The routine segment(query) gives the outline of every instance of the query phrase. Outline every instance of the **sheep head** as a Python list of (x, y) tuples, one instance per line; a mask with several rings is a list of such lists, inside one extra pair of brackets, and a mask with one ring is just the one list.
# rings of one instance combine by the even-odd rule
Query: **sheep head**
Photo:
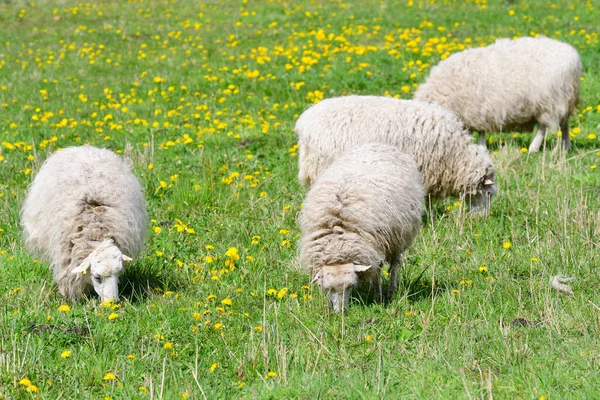
[(329, 304), (336, 313), (342, 311), (347, 307), (349, 300), (352, 288), (357, 285), (359, 279), (357, 273), (367, 271), (371, 266), (347, 264), (342, 265), (324, 266), (319, 269), (314, 276), (312, 283), (316, 284), (323, 290), (328, 291), (329, 300)]
[(71, 273), (84, 275), (84, 279), (91, 283), (95, 291), (100, 297), (102, 301), (116, 301), (118, 298), (118, 283), (119, 277), (123, 270), (123, 261), (131, 261), (131, 258), (123, 254), (111, 239), (104, 241), (91, 253), (86, 257), (80, 265), (72, 270)]

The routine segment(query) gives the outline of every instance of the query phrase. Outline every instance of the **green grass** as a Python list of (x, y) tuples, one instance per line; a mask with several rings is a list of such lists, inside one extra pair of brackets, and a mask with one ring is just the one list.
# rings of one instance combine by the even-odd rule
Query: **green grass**
[[(68, 1), (0, 2), (0, 399), (113, 398), (349, 398), (595, 398), (600, 391), (600, 315), (598, 237), (600, 233), (599, 151), (600, 93), (599, 10), (589, 1), (529, 1), (424, 1), (284, 2), (108, 1), (93, 3)], [(500, 190), (488, 219), (471, 218), (454, 199), (434, 203), (416, 243), (408, 252), (399, 298), (385, 306), (357, 299), (344, 316), (330, 313), (324, 296), (297, 267), (294, 247), (299, 235), (295, 222), (304, 194), (297, 180), (297, 159), (293, 129), (296, 116), (313, 101), (350, 92), (409, 97), (439, 59), (465, 47), (491, 43), (495, 37), (544, 34), (576, 45), (585, 66), (580, 111), (571, 121), (574, 149), (566, 154), (556, 150), (556, 137), (550, 134), (543, 154), (522, 153), (533, 135), (491, 135)], [(129, 154), (145, 190), (151, 224), (145, 254), (130, 265), (121, 283), (123, 301), (119, 309), (104, 308), (95, 297), (71, 303), (57, 294), (48, 265), (35, 260), (22, 246), (18, 212), (30, 180), (51, 151), (86, 142)], [(575, 277), (573, 297), (551, 290), (549, 278), (559, 273)], [(517, 327), (518, 317), (531, 322)], [(58, 311), (66, 303), (71, 311)]]

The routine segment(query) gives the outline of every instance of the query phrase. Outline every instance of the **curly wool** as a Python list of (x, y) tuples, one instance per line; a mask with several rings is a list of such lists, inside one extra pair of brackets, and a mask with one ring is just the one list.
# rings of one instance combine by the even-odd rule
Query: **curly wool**
[(146, 237), (147, 215), (142, 191), (138, 181), (121, 157), (109, 150), (86, 146), (64, 148), (48, 158), (32, 183), (21, 211), (21, 223), (23, 227), (25, 241), (29, 249), (51, 264), (55, 281), (61, 293), (70, 298), (78, 298), (86, 289), (87, 284), (81, 274), (72, 274), (71, 270), (79, 265), (92, 251), (112, 241), (125, 254), (135, 258), (141, 251)]
[(495, 169), (487, 149), (472, 143), (472, 138), (456, 116), (439, 105), (409, 100), (401, 100), (376, 96), (347, 96), (324, 100), (304, 111), (297, 121), (295, 128), (298, 135), (299, 151), (299, 181), (306, 186), (310, 186), (322, 169), (328, 166), (338, 154), (354, 146), (371, 142), (378, 142), (390, 144), (413, 157), (420, 172), (426, 192), (435, 197), (443, 197), (460, 193), (477, 194), (482, 190), (485, 181), (494, 179)]
[(330, 166), (321, 173), (308, 192), (298, 222), (302, 235), (299, 245), (300, 262), (313, 275), (323, 266), (350, 264), (373, 266), (361, 276), (369, 282), (379, 275), (383, 262), (393, 262), (411, 245), (421, 226), (424, 195), (419, 173), (412, 158), (392, 146), (378, 143), (371, 143), (353, 149), (340, 155)]
[(514, 40), (500, 39), (488, 47), (468, 49), (452, 55), (431, 69), (431, 73), (415, 94), (415, 100), (435, 102), (456, 113), (462, 120), (467, 128), (478, 132), (503, 131), (530, 132), (537, 122), (540, 140), (547, 129), (555, 129), (560, 125), (563, 130), (567, 129), (567, 136), (564, 140), (568, 141), (568, 120), (579, 100), (582, 65), (576, 49), (565, 43), (544, 37), (525, 37)]

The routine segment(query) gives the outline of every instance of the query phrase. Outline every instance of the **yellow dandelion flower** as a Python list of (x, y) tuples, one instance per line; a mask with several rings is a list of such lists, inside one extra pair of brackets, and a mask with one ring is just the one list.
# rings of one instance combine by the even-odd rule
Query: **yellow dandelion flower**
[(61, 312), (70, 312), (70, 306), (69, 306), (65, 304), (61, 304), (63, 305), (59, 306), (58, 311)]
[(482, 272), (487, 272), (488, 270), (488, 268), (484, 265), (483, 265), (479, 267), (479, 271)]
[(282, 299), (286, 294), (288, 290), (289, 289), (285, 287), (285, 288), (280, 289), (277, 293), (277, 297), (278, 299)]
[(589, 140), (592, 140), (596, 138), (596, 135), (592, 133), (593, 134), (588, 134), (587, 137)]
[(116, 313), (111, 313), (108, 317), (109, 320), (113, 320), (118, 318), (118, 314)]
[(214, 363), (209, 367), (211, 368), (209, 368), (211, 372), (214, 372), (217, 367), (218, 367), (219, 363)]
[(213, 326), (215, 330), (219, 330), (223, 328), (224, 325), (221, 323), (215, 323), (217, 324), (213, 324), (215, 325)]
[(271, 378), (279, 376), (278, 375), (278, 373), (273, 371), (269, 371), (266, 375), (267, 378)]
[(155, 234), (159, 234), (162, 230), (162, 228), (157, 226), (156, 226), (154, 227), (153, 228), (153, 229), (155, 233)]
[(37, 393), (38, 391), (38, 387), (36, 385), (32, 384), (26, 388), (27, 393), (28, 392), (33, 393)]
[(223, 299), (221, 303), (224, 305), (229, 306), (233, 305), (232, 304), (232, 300), (228, 298), (224, 298), (226, 299)]
[(66, 350), (61, 353), (61, 358), (67, 358), (71, 356), (71, 352), (72, 351)]
[(111, 372), (107, 372), (104, 376), (103, 379), (107, 381), (115, 380), (116, 378), (115, 374)]
[(136, 359), (136, 356), (133, 354), (128, 354), (127, 357), (127, 359), (134, 360)]
[(171, 342), (166, 342), (165, 344), (164, 342), (163, 348), (166, 349), (172, 349), (173, 347), (173, 343)]
[(29, 386), (31, 385), (31, 381), (27, 378), (24, 378), (19, 381), (19, 384), (25, 386)]
[(528, 149), (524, 147), (519, 150), (523, 153), (527, 153), (528, 151)]
[(512, 245), (510, 241), (504, 241), (502, 246), (503, 246), (504, 249), (508, 249), (513, 246)]
[(532, 257), (531, 260), (533, 262), (537, 262), (540, 260), (538, 258), (534, 257)]

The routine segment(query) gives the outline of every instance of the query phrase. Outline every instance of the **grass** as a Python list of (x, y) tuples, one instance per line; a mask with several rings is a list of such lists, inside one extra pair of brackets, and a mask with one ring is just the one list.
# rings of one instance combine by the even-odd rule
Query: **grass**
[[(600, 390), (598, 236), (600, 232), (599, 151), (600, 93), (599, 11), (588, 1), (467, 1), (253, 1), (249, 2), (137, 1), (73, 2), (0, 2), (0, 276), (0, 399), (55, 398), (170, 399), (187, 398), (594, 398)], [(358, 298), (344, 316), (328, 312), (326, 298), (297, 267), (295, 259), (296, 219), (304, 194), (297, 181), (297, 151), (292, 125), (304, 108), (322, 98), (351, 93), (365, 93), (409, 98), (432, 66), (452, 52), (493, 42), (495, 37), (544, 34), (576, 45), (584, 64), (581, 106), (571, 123), (574, 149), (566, 154), (556, 148), (556, 137), (549, 134), (544, 153), (524, 153), (532, 134), (491, 135), (500, 190), (488, 219), (471, 218), (456, 198), (433, 203), (417, 241), (408, 252), (399, 295), (391, 304), (379, 305)], [(121, 283), (121, 307), (104, 307), (94, 298), (69, 303), (56, 292), (49, 267), (26, 252), (21, 241), (18, 212), (29, 183), (50, 151), (87, 142), (129, 155), (145, 191), (151, 222), (145, 254), (130, 265)], [(573, 297), (551, 290), (549, 278), (559, 273), (575, 277)]]

